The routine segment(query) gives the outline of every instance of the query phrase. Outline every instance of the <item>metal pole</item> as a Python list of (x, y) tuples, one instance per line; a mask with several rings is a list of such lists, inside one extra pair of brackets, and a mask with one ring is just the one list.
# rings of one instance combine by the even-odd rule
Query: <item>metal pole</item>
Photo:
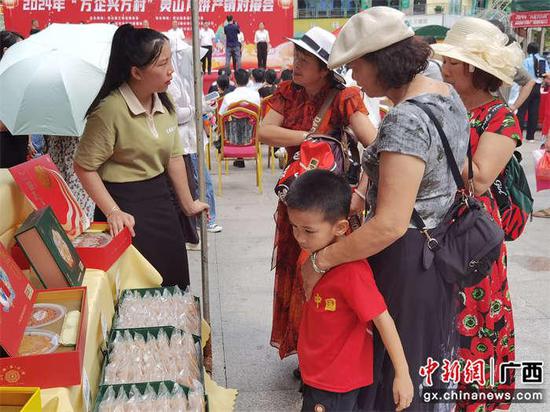
[[(192, 0), (191, 4), (192, 20), (193, 69), (194, 77), (195, 124), (197, 139), (198, 168), (199, 186), (199, 199), (204, 202), (206, 197), (205, 189), (204, 162), (205, 157), (204, 148), (202, 106), (202, 98), (203, 94), (201, 66), (200, 59), (199, 24), (199, 13), (198, 0)], [(203, 312), (203, 317), (206, 322), (210, 323), (209, 286), (208, 259), (207, 222), (207, 218), (205, 213), (203, 213), (200, 223), (201, 253), (202, 304)]]

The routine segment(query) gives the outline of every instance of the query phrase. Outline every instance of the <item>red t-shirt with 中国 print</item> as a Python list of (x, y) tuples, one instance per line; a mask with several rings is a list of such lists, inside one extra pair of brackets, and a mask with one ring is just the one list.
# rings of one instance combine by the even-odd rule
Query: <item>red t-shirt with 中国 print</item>
[(298, 341), (298, 353), (301, 375), (304, 383), (315, 388), (332, 392), (343, 393), (373, 384), (373, 349), (372, 320), (384, 312), (386, 308), (384, 300), (376, 286), (371, 269), (366, 260), (362, 260), (344, 264), (333, 268), (322, 277), (313, 289), (311, 299), (304, 304)]

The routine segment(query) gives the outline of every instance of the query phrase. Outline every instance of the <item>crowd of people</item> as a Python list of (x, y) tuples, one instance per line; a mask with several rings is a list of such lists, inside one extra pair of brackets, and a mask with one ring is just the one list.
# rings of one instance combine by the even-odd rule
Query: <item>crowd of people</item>
[[(275, 280), (271, 341), (282, 359), (297, 352), (300, 366), (293, 374), (303, 382), (303, 411), (371, 410), (462, 411), (508, 408), (507, 402), (438, 404), (424, 402), (421, 394), (428, 389), (476, 391), (514, 390), (515, 370), (496, 376), (501, 365), (515, 360), (513, 309), (507, 281), (507, 249), (504, 242), (488, 276), (467, 287), (447, 280), (439, 266), (425, 264), (425, 234), (442, 224), (457, 195), (457, 184), (450, 166), (450, 157), (461, 167), (462, 178), (495, 221), (503, 225), (493, 191), (495, 182), (524, 140), (535, 141), (540, 98), (550, 87), (550, 66), (533, 43), (528, 46), (525, 57), (515, 40), (496, 23), (468, 16), (459, 19), (439, 43), (416, 37), (400, 11), (386, 7), (373, 7), (350, 18), (337, 36), (316, 26), (299, 39), (294, 39), (293, 67), (279, 72), (268, 68), (269, 33), (261, 23), (255, 34), (259, 66), (249, 71), (240, 66), (241, 43), (239, 26), (230, 15), (225, 26), (226, 62), (207, 94), (218, 93), (218, 99), (203, 101), (202, 112), (222, 115), (243, 101), (257, 108), (261, 122), (257, 135), (262, 143), (280, 149), (286, 162), (293, 160), (311, 132), (335, 137), (346, 131), (362, 147), (361, 176), (353, 191), (343, 177), (324, 170), (307, 171), (297, 178), (276, 207)], [(59, 165), (67, 180), (88, 200), (77, 197), (99, 221), (107, 221), (114, 235), (127, 226), (133, 236), (133, 243), (163, 276), (163, 285), (189, 286), (189, 272), (186, 248), (197, 249), (197, 217), (208, 218), (208, 232), (220, 233), (212, 184), (206, 165), (198, 161), (191, 48), (176, 20), (167, 34), (126, 24), (115, 30), (105, 82), (88, 109), (86, 127), (82, 137), (46, 137), (48, 151)], [(494, 369), (482, 369), (478, 385), (458, 374), (455, 385), (435, 373), (431, 385), (419, 371), (428, 362), (491, 360)], [(1, 168), (25, 161), (32, 143), (30, 136), (13, 136), (1, 125)], [(204, 73), (211, 73), (214, 32), (205, 21), (200, 31)], [(0, 56), (23, 37), (3, 30), (0, 34)], [(372, 117), (372, 99), (383, 99), (389, 108), (382, 122)], [(205, 168), (207, 203), (198, 200), (198, 168)], [(550, 152), (549, 114), (544, 119), (542, 144)], [(351, 232), (348, 216), (363, 216), (360, 227)], [(410, 219), (413, 214), (421, 216), (423, 228)], [(513, 98), (509, 88), (516, 83), (519, 87)], [(244, 161), (237, 159), (233, 165), (244, 168)]]

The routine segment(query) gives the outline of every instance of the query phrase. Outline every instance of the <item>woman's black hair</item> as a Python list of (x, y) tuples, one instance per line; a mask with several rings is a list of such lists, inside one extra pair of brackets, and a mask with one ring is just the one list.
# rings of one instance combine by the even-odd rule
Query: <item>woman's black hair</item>
[(538, 44), (534, 42), (532, 42), (528, 44), (527, 49), (527, 53), (528, 55), (535, 54), (539, 53), (539, 49), (540, 51)]
[(4, 31), (0, 31), (0, 59), (3, 57), (4, 53), (4, 48), (8, 48), (15, 44), (16, 43), (21, 40), (23, 40), (23, 36), (15, 32), (3, 30)]
[[(159, 32), (146, 28), (135, 28), (130, 24), (124, 24), (117, 29), (113, 37), (109, 61), (104, 82), (98, 94), (86, 112), (86, 116), (90, 115), (104, 98), (130, 79), (132, 67), (143, 68), (155, 62), (159, 57), (163, 46), (169, 39)], [(174, 108), (173, 104), (165, 92), (160, 92), (158, 95), (162, 103), (167, 110), (173, 114)]]

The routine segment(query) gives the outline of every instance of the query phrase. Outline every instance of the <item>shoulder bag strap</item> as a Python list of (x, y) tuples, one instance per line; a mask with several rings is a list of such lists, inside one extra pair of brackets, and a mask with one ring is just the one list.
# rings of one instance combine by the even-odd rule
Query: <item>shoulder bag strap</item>
[[(407, 100), (411, 103), (417, 106), (423, 110), (428, 116), (433, 123), (437, 130), (439, 135), (454, 179), (456, 184), (459, 189), (465, 189), (465, 187), (460, 170), (456, 162), (446, 135), (443, 130), (440, 123), (435, 116), (431, 110), (426, 104), (413, 100)], [(468, 178), (470, 179), (470, 172), (472, 172), (471, 167), (470, 169)], [(468, 157), (471, 158), (470, 154)]]
[[(439, 122), (431, 110), (426, 104), (413, 100), (407, 100), (411, 103), (423, 110), (428, 116), (433, 123), (437, 130), (441, 140), (447, 159), (451, 171), (456, 184), (459, 189), (465, 189), (465, 187), (463, 179), (453, 154), (447, 138)], [(416, 209), (413, 209), (412, 218), (415, 224), (419, 229), (426, 230), (426, 226), (425, 223)], [(468, 178), (469, 180), (473, 179), (473, 173), (470, 147), (468, 145), (468, 155), (469, 167)]]
[(334, 99), (339, 90), (333, 87), (329, 92), (324, 102), (319, 111), (313, 120), (311, 129), (310, 129), (309, 133), (315, 133), (320, 125), (323, 119)]

